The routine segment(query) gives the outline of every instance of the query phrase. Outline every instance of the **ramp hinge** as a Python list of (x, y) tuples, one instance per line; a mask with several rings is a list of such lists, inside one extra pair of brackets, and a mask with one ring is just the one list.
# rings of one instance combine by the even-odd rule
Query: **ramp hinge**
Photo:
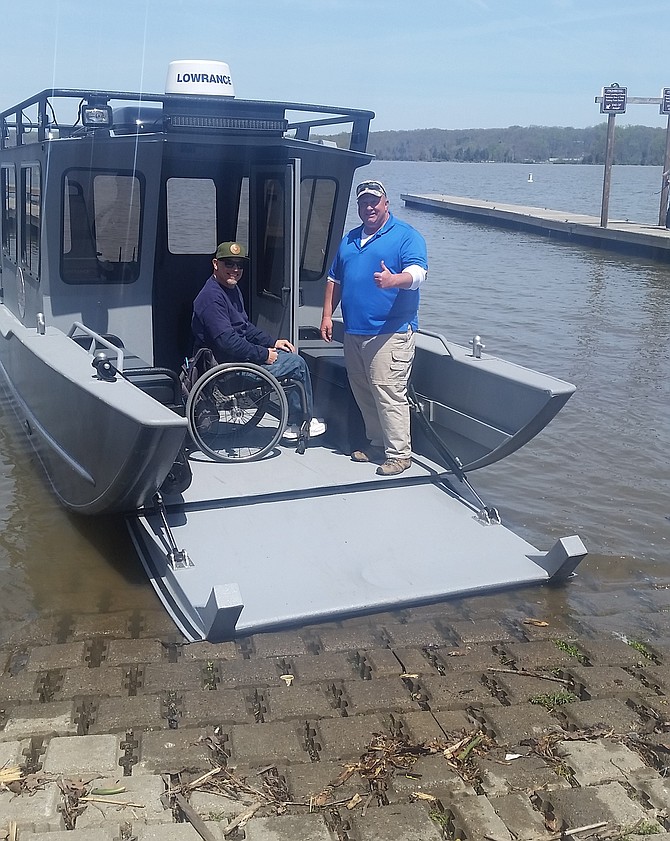
[[(497, 508), (490, 506), (484, 506), (477, 511), (477, 518), (488, 525), (492, 525), (501, 524), (501, 519)], [(471, 487), (480, 502), (481, 504), (481, 500)]]
[(181, 569), (194, 566), (186, 551), (178, 548), (175, 540), (167, 521), (166, 511), (162, 496), (159, 491), (155, 493), (154, 500), (155, 506), (161, 521), (166, 540), (168, 544), (167, 559), (169, 566), (173, 569)]

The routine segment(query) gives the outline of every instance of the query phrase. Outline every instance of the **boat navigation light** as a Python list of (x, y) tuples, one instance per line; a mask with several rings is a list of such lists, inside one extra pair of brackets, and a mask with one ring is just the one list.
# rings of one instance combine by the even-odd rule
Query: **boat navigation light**
[(113, 121), (113, 113), (110, 105), (96, 103), (92, 103), (82, 103), (80, 110), (82, 125), (88, 128), (111, 128)]
[(218, 61), (202, 60), (181, 60), (169, 62), (165, 91), (168, 94), (180, 94), (235, 97), (233, 82), (229, 67), (226, 63)]

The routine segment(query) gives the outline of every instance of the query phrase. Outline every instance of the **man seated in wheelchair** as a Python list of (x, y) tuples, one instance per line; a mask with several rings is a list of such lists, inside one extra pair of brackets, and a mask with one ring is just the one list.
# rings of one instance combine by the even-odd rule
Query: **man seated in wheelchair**
[[(279, 380), (289, 378), (303, 384), (306, 403), (305, 412), (309, 421), (309, 436), (315, 437), (326, 432), (326, 425), (320, 420), (312, 417), (313, 403), (312, 386), (309, 371), (303, 358), (298, 355), (294, 346), (285, 338), (274, 339), (251, 322), (245, 310), (242, 295), (238, 285), (248, 261), (244, 246), (236, 242), (224, 242), (219, 245), (213, 260), (213, 273), (194, 300), (192, 323), (195, 353), (200, 347), (210, 347), (218, 363), (233, 362), (249, 362), (264, 366)], [(299, 388), (291, 387), (286, 390), (289, 409), (288, 422), (284, 437), (290, 440), (297, 440), (303, 418), (303, 410)]]

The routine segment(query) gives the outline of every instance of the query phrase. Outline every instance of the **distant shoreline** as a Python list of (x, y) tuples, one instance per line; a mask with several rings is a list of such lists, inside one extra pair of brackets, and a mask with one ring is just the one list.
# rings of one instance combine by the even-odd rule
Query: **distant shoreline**
[[(368, 150), (379, 160), (393, 160), (433, 162), (500, 163), (535, 164), (543, 163), (604, 165), (607, 125), (603, 123), (582, 130), (570, 127), (520, 126), (492, 129), (424, 129), (370, 132)], [(614, 148), (614, 165), (662, 166), (664, 161), (666, 136), (666, 128), (635, 125), (616, 126)], [(326, 138), (344, 146), (344, 133)]]

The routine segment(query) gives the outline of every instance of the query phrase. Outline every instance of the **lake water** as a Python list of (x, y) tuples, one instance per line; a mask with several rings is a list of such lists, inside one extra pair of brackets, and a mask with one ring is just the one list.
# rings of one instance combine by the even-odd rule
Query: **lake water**
[[(585, 166), (375, 162), (362, 172), (385, 182), (394, 212), (420, 229), (428, 241), (430, 272), (422, 297), (421, 325), (465, 346), (478, 333), (487, 351), (574, 382), (578, 390), (554, 421), (524, 449), (498, 464), (469, 476), (487, 502), (499, 508), (505, 522), (536, 546), (548, 549), (557, 537), (579, 533), (592, 555), (589, 570), (621, 592), (639, 575), (670, 579), (670, 266), (448, 218), (438, 214), (404, 208), (400, 193), (440, 193), (600, 215), (603, 168)], [(9, 432), (7, 422), (0, 424), (0, 644), (15, 629), (61, 608), (73, 611), (84, 604), (106, 610), (157, 605), (153, 592), (144, 578), (120, 519), (81, 521), (62, 511), (44, 486), (29, 445)], [(609, 217), (656, 224), (659, 210), (660, 168), (614, 167)], [(358, 221), (352, 207), (351, 226)]]

